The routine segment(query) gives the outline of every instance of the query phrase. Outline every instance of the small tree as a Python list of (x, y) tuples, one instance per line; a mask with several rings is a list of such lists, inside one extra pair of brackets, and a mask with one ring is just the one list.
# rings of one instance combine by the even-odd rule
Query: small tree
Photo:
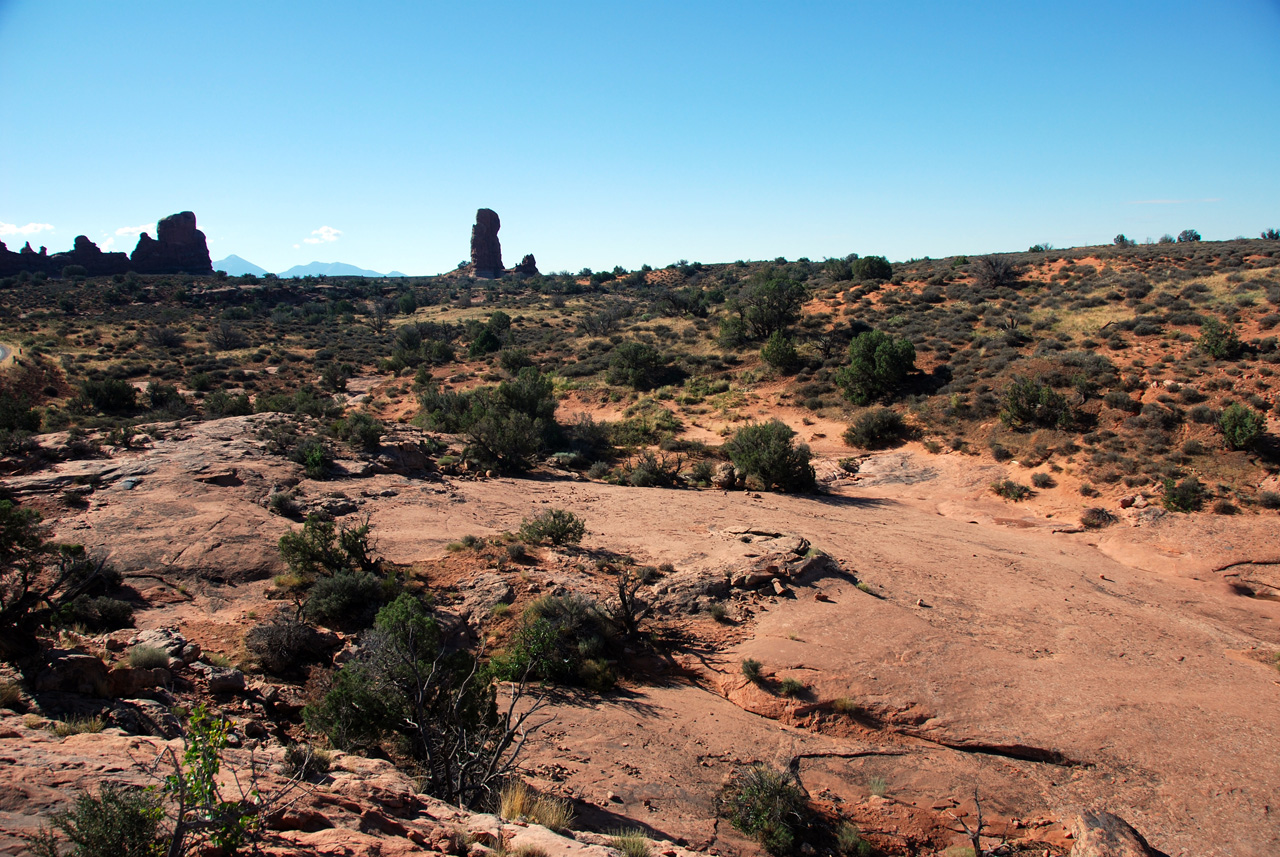
[(1262, 232), (1260, 236), (1261, 239), (1266, 240), (1276, 241), (1280, 240), (1280, 230), (1272, 228), (1273, 229), (1267, 229)]
[(865, 406), (879, 399), (888, 399), (904, 384), (909, 373), (914, 370), (915, 349), (907, 338), (896, 339), (881, 331), (862, 332), (852, 340), (849, 346), (850, 365), (838, 371), (835, 380), (853, 404)]
[[(802, 306), (809, 293), (803, 284), (793, 279), (776, 276), (766, 270), (752, 279), (736, 298), (729, 302), (729, 311), (737, 313), (745, 328), (746, 335), (753, 340), (767, 339), (775, 331), (784, 330), (800, 318)], [(733, 337), (722, 329), (722, 338)]]
[(1240, 403), (1233, 403), (1223, 410), (1218, 422), (1227, 446), (1232, 449), (1239, 450), (1251, 448), (1262, 435), (1265, 427), (1265, 421), (1262, 415)]
[(1121, 248), (1124, 248), (1136, 246), (1136, 241), (1132, 239), (1128, 239), (1123, 233), (1117, 235), (1113, 241), (1114, 245)]
[(1198, 242), (1202, 240), (1199, 232), (1194, 229), (1183, 229), (1178, 235), (1176, 239), (1178, 243), (1189, 243)]
[(807, 491), (815, 486), (815, 471), (810, 463), (811, 453), (807, 445), (793, 443), (795, 432), (782, 421), (775, 419), (765, 423), (748, 425), (739, 430), (724, 447), (737, 471), (747, 476), (753, 476), (760, 481), (764, 490)]
[(851, 277), (856, 280), (870, 280), (887, 281), (893, 277), (892, 266), (885, 257), (872, 255), (853, 260), (850, 266)]

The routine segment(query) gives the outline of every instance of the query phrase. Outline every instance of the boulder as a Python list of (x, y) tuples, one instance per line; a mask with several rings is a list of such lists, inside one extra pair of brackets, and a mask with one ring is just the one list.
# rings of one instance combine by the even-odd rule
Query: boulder
[(163, 668), (148, 669), (117, 665), (111, 669), (108, 675), (109, 695), (116, 698), (131, 698), (146, 690), (167, 685), (173, 680), (169, 671)]
[(241, 671), (233, 668), (219, 666), (196, 662), (191, 665), (192, 670), (201, 674), (207, 680), (209, 692), (217, 694), (243, 692), (246, 687), (245, 676)]
[(157, 274), (183, 273), (196, 274), (213, 274), (213, 269), (204, 233), (196, 228), (196, 215), (188, 210), (161, 219), (157, 225), (157, 238), (153, 239), (146, 233), (142, 233), (131, 257), (131, 268), (138, 273)]
[(164, 651), (172, 659), (176, 659), (185, 664), (189, 664), (199, 658), (201, 652), (198, 644), (190, 642), (180, 633), (176, 630), (171, 628), (163, 628), (143, 631), (137, 634), (130, 645), (156, 648)]
[(80, 652), (60, 650), (49, 651), (49, 662), (47, 668), (36, 677), (36, 692), (60, 691), (87, 695), (106, 696), (110, 690), (107, 666), (100, 658)]
[(735, 469), (731, 463), (726, 462), (719, 465), (716, 470), (713, 479), (713, 484), (717, 487), (727, 490), (735, 488), (737, 484), (737, 475)]
[(496, 212), (489, 209), (478, 209), (476, 216), (476, 222), (472, 229), (471, 242), (471, 260), (475, 277), (490, 279), (500, 276), (504, 270), (501, 255), (501, 247), (497, 234), (500, 228), (500, 220)]
[(1116, 815), (1103, 811), (1088, 811), (1075, 818), (1071, 825), (1075, 842), (1069, 857), (1168, 857), (1161, 852), (1151, 847), (1135, 829)]

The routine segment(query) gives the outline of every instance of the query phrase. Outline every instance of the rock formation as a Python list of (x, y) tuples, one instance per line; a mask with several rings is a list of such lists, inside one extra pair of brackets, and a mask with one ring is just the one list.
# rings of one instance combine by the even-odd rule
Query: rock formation
[(513, 270), (514, 272), (523, 276), (536, 276), (539, 272), (537, 267), (535, 258), (533, 254), (527, 254)]
[(161, 219), (157, 225), (157, 238), (153, 239), (146, 233), (141, 234), (137, 245), (131, 257), (132, 269), (137, 272), (150, 274), (171, 273), (213, 274), (212, 265), (204, 233), (196, 228), (196, 216), (189, 210)]
[(29, 242), (17, 253), (11, 251), (0, 241), (0, 276), (8, 276), (25, 271), (31, 273), (41, 272), (58, 277), (67, 266), (81, 266), (89, 276), (102, 276), (132, 271), (147, 274), (212, 274), (213, 270), (204, 234), (196, 228), (196, 216), (188, 211), (164, 218), (158, 224), (156, 240), (143, 232), (131, 257), (121, 252), (104, 252), (85, 235), (76, 236), (72, 250), (50, 256), (43, 246), (38, 252), (32, 249)]
[(501, 255), (501, 247), (497, 234), (500, 228), (500, 220), (496, 212), (489, 209), (478, 209), (476, 216), (476, 222), (472, 229), (471, 242), (471, 261), (476, 277), (490, 279), (500, 276), (504, 271)]

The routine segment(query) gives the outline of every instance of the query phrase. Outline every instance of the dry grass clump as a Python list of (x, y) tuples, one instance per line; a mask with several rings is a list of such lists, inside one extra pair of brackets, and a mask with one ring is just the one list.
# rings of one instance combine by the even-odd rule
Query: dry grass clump
[(629, 830), (620, 830), (611, 836), (610, 846), (619, 851), (626, 857), (650, 857), (650, 842), (638, 828)]
[(50, 729), (56, 737), (63, 738), (84, 733), (101, 733), (106, 725), (104, 720), (97, 716), (84, 716), (82, 717), (74, 717), (65, 721), (56, 721), (51, 724)]
[(512, 781), (501, 791), (499, 814), (505, 819), (519, 819), (538, 824), (557, 832), (568, 829), (574, 818), (569, 802), (561, 799), (539, 794), (520, 781)]
[(142, 669), (167, 668), (169, 664), (169, 654), (164, 650), (157, 647), (145, 645), (136, 645), (129, 650), (128, 660), (131, 667)]

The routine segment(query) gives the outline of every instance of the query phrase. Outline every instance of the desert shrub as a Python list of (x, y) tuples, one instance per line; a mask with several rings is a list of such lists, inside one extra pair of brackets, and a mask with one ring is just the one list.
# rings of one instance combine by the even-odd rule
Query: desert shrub
[(765, 681), (762, 672), (762, 664), (757, 660), (750, 658), (745, 658), (741, 664), (741, 669), (744, 676), (750, 681), (755, 684), (760, 685)]
[(58, 831), (72, 844), (74, 857), (158, 857), (165, 852), (160, 824), (165, 816), (159, 796), (151, 789), (103, 785), (96, 796), (84, 791), (77, 796), (71, 808), (54, 814), (50, 819), (52, 829), (43, 829), (33, 844), (33, 853), (39, 857), (56, 857), (61, 853), (53, 831)]
[(609, 619), (594, 601), (584, 596), (570, 594), (565, 596), (547, 596), (534, 601), (526, 608), (512, 643), (506, 652), (494, 659), (493, 669), (499, 677), (511, 680), (530, 678), (567, 684), (583, 685), (596, 690), (606, 690), (614, 684), (614, 677), (603, 658), (614, 648), (615, 632)]
[(1218, 420), (1219, 427), (1222, 432), (1224, 440), (1229, 448), (1238, 450), (1251, 448), (1262, 435), (1265, 428), (1265, 420), (1262, 415), (1239, 403), (1233, 403), (1223, 410)]
[(1192, 229), (1183, 229), (1178, 235), (1176, 239), (1177, 243), (1189, 243), (1198, 242), (1202, 240), (1200, 233), (1196, 230)]
[(308, 478), (319, 480), (324, 479), (328, 474), (329, 469), (333, 462), (333, 456), (327, 445), (319, 439), (314, 437), (307, 437), (298, 442), (291, 452), (289, 457), (297, 463), (302, 465), (305, 473)]
[(91, 558), (81, 546), (48, 543), (39, 512), (0, 498), (0, 654), (19, 654), (31, 648), (37, 629), (49, 627), (59, 612), (80, 598), (102, 595), (119, 586), (121, 575), (103, 561)]
[(1218, 359), (1231, 359), (1237, 356), (1242, 348), (1242, 344), (1233, 326), (1227, 324), (1216, 317), (1211, 316), (1205, 320), (1201, 326), (1201, 333), (1197, 341), (1197, 348), (1205, 354)]
[(781, 331), (775, 331), (769, 337), (761, 349), (761, 358), (769, 365), (783, 373), (790, 373), (796, 370), (800, 363), (800, 356), (791, 337)]
[(168, 652), (161, 648), (145, 645), (135, 645), (129, 650), (128, 660), (131, 667), (142, 669), (167, 668), (170, 660)]
[(1136, 413), (1140, 411), (1141, 407), (1141, 402), (1132, 398), (1125, 392), (1118, 390), (1113, 390), (1106, 393), (1103, 397), (1103, 402), (1109, 407), (1124, 411), (1130, 413)]
[(779, 420), (775, 419), (767, 423), (751, 424), (739, 429), (724, 447), (738, 473), (760, 480), (764, 490), (805, 491), (815, 486), (815, 471), (810, 463), (811, 453), (807, 445), (793, 443), (796, 432)]
[(253, 413), (253, 408), (248, 395), (243, 392), (234, 396), (223, 390), (215, 390), (205, 398), (203, 404), (205, 412), (208, 416), (215, 418), (234, 416), (243, 416)]
[(333, 427), (338, 438), (357, 448), (369, 451), (376, 450), (379, 446), (386, 427), (378, 420), (365, 412), (357, 412), (349, 415), (336, 422)]
[(843, 438), (849, 446), (871, 449), (880, 449), (890, 447), (901, 443), (907, 433), (907, 426), (901, 416), (888, 408), (879, 408), (862, 413), (844, 432)]
[(378, 570), (379, 561), (372, 556), (368, 521), (356, 526), (343, 526), (339, 529), (334, 523), (309, 515), (302, 529), (288, 532), (279, 538), (278, 548), (291, 573), (310, 580), (343, 572), (372, 572)]
[(1202, 507), (1205, 493), (1204, 487), (1200, 481), (1193, 476), (1178, 482), (1171, 478), (1166, 478), (1163, 483), (1164, 491), (1163, 506), (1170, 511), (1187, 513), (1198, 510)]
[(760, 842), (772, 855), (789, 855), (796, 849), (798, 841), (809, 826), (810, 812), (805, 794), (789, 775), (762, 764), (757, 764), (736, 770), (722, 789), (717, 802), (719, 813), (728, 819), (736, 828)]
[(1032, 491), (1030, 487), (1018, 483), (1009, 479), (1004, 479), (992, 483), (990, 487), (995, 494), (1011, 501), (1018, 502), (1028, 498), (1032, 495)]
[(56, 611), (54, 622), (60, 626), (78, 626), (92, 632), (106, 632), (129, 627), (133, 621), (133, 605), (127, 601), (106, 595), (91, 596), (87, 595), (80, 595), (65, 604)]
[(344, 572), (319, 579), (309, 590), (304, 606), (304, 612), (307, 619), (330, 627), (346, 630), (358, 630), (369, 626), (383, 601), (383, 582), (372, 574), (365, 572)]
[(1101, 529), (1115, 523), (1118, 519), (1115, 515), (1106, 509), (1101, 507), (1088, 507), (1083, 513), (1081, 519), (1082, 526), (1089, 529)]
[(1032, 484), (1035, 488), (1046, 489), (1054, 487), (1056, 483), (1052, 476), (1047, 473), (1039, 472), (1032, 474), (1031, 479)]
[(514, 562), (521, 562), (528, 558), (528, 551), (524, 544), (520, 542), (514, 542), (506, 545), (505, 551), (509, 559)]
[[(414, 597), (405, 592), (379, 612), (373, 629), (363, 638), (360, 655), (339, 669), (327, 694), (304, 708), (303, 717), (309, 727), (325, 734), (334, 746), (343, 749), (379, 747), (383, 742), (394, 743), (398, 753), (412, 761), (421, 775), (421, 790), (439, 799), (467, 808), (493, 804), (523, 744), (522, 734), (536, 722), (536, 704), (531, 712), (515, 714), (517, 698), (499, 708), (496, 702), (496, 685), (468, 651), (448, 647), (435, 617)], [(519, 686), (508, 691), (519, 696)]]
[(108, 414), (121, 414), (130, 412), (136, 409), (136, 400), (137, 390), (133, 385), (122, 379), (107, 378), (99, 381), (89, 380), (82, 384), (78, 401), (81, 410), (99, 411)]
[(1188, 411), (1188, 418), (1193, 422), (1201, 424), (1209, 424), (1217, 422), (1219, 418), (1219, 413), (1207, 405), (1200, 404), (1193, 407)]
[(999, 414), (1002, 423), (1008, 428), (1022, 430), (1035, 426), (1050, 428), (1067, 428), (1074, 422), (1074, 416), (1064, 396), (1038, 378), (1016, 377), (1004, 394)]
[(1214, 502), (1212, 509), (1215, 514), (1222, 515), (1233, 515), (1238, 513), (1239, 509), (1232, 503), (1228, 500), (1224, 499), (1220, 499)]
[(610, 358), (608, 376), (609, 383), (629, 386), (637, 390), (648, 390), (659, 384), (664, 373), (666, 360), (658, 350), (647, 343), (629, 341), (621, 343), (614, 348)]
[(1006, 256), (983, 256), (975, 259), (969, 264), (968, 271), (978, 288), (984, 290), (992, 290), (1012, 286), (1018, 279), (1020, 275), (1016, 265)]
[(530, 543), (549, 543), (556, 546), (579, 543), (586, 533), (584, 520), (565, 509), (551, 508), (531, 518), (524, 518), (519, 531), (520, 540)]
[(867, 840), (862, 837), (861, 832), (855, 824), (847, 822), (840, 826), (836, 833), (836, 849), (842, 857), (873, 857), (877, 852), (876, 848)]
[(496, 388), (486, 387), (463, 393), (443, 391), (433, 384), (427, 385), (419, 395), (428, 427), (438, 431), (464, 434), (469, 442), (465, 454), (485, 466), (501, 470), (522, 471), (532, 466), (538, 453), (548, 446), (559, 432), (554, 416), (556, 402), (552, 380), (532, 367), (524, 367), (515, 377), (499, 384)]
[(794, 697), (801, 696), (807, 692), (808, 688), (803, 682), (794, 678), (788, 677), (783, 679), (779, 687), (779, 691), (783, 696)]
[(989, 448), (993, 457), (997, 462), (1001, 462), (1009, 460), (1013, 457), (1014, 453), (1001, 444), (992, 440), (989, 444)]
[(689, 481), (695, 485), (703, 486), (710, 485), (714, 476), (715, 467), (711, 461), (706, 459), (701, 459), (693, 464), (689, 473)]
[(1264, 491), (1259, 492), (1258, 499), (1259, 505), (1266, 509), (1280, 509), (1280, 493), (1272, 491)]
[(915, 350), (910, 340), (905, 338), (896, 339), (881, 331), (871, 330), (855, 336), (849, 346), (850, 364), (837, 372), (835, 379), (845, 396), (856, 405), (866, 405), (878, 399), (889, 398), (904, 384), (909, 373), (914, 370)]
[(320, 659), (325, 652), (326, 645), (321, 635), (312, 628), (290, 617), (279, 616), (269, 622), (260, 624), (249, 630), (244, 639), (245, 648), (258, 662), (265, 671), (273, 675), (286, 676), (298, 671), (304, 666)]
[(332, 764), (332, 755), (327, 751), (307, 743), (294, 743), (287, 745), (285, 753), (285, 763), (290, 775), (304, 781), (322, 777), (328, 774)]

